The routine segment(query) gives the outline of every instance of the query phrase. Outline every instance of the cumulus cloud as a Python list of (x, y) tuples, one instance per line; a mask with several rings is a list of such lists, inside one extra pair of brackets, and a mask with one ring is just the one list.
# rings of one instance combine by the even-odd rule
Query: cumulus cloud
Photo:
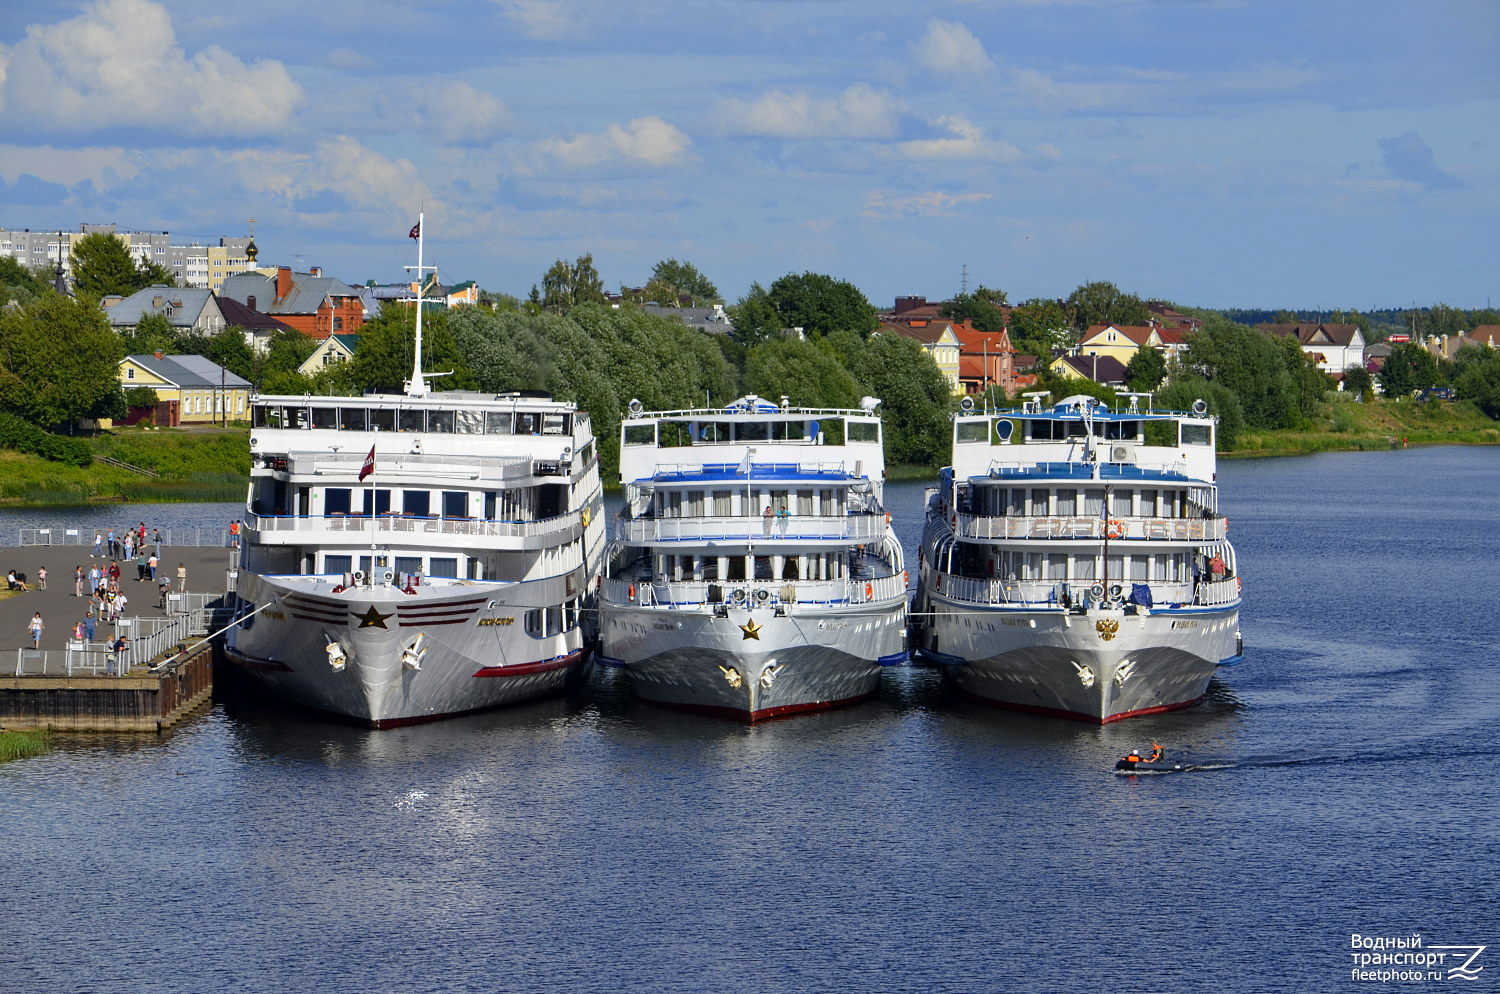
[(583, 25), (590, 23), (591, 19), (582, 15), (577, 3), (570, 0), (494, 0), (505, 15), (529, 37), (535, 39), (556, 39), (578, 33)]
[(1436, 163), (1433, 149), (1414, 132), (1408, 131), (1396, 137), (1377, 139), (1387, 172), (1394, 178), (1430, 190), (1458, 189), (1466, 186), (1462, 181), (1441, 169)]
[(315, 145), (311, 152), (247, 150), (228, 154), (223, 160), (236, 174), (241, 184), (252, 192), (280, 198), (284, 205), (317, 201), (333, 194), (358, 207), (414, 216), (419, 209), (441, 210), (441, 204), (420, 176), (415, 165), (405, 158), (388, 158), (347, 135), (336, 135)]
[(1002, 164), (1015, 164), (1025, 158), (1025, 153), (1017, 146), (1009, 142), (985, 140), (981, 130), (963, 117), (955, 115), (939, 117), (933, 124), (949, 133), (945, 136), (911, 140), (899, 143), (896, 150), (904, 157), (919, 160), (983, 159)]
[(418, 80), (406, 82), (397, 90), (383, 91), (378, 98), (376, 118), (383, 126), (404, 128), (418, 132), (432, 131), (445, 142), (459, 145), (484, 143), (493, 139), (512, 123), (512, 116), (506, 105), (492, 94), (482, 91), (463, 81)]
[(919, 64), (935, 72), (953, 75), (984, 73), (992, 69), (993, 64), (979, 39), (963, 24), (935, 19), (929, 20), (926, 35), (912, 47)]
[(889, 93), (858, 82), (832, 98), (817, 98), (805, 92), (771, 91), (753, 100), (726, 100), (719, 105), (718, 116), (731, 134), (791, 139), (816, 138), (849, 139), (889, 139), (895, 136), (903, 107), (899, 100)]
[(634, 118), (625, 127), (613, 123), (600, 134), (582, 134), (566, 139), (555, 139), (541, 143), (540, 150), (568, 167), (581, 168), (624, 162), (660, 167), (684, 163), (691, 159), (691, 142), (679, 129), (657, 117)]
[(950, 216), (956, 213), (954, 209), (960, 205), (990, 199), (992, 195), (985, 193), (954, 194), (936, 191), (907, 196), (895, 196), (879, 191), (867, 193), (861, 212), (862, 216), (875, 218)]
[(122, 125), (173, 125), (194, 133), (245, 135), (268, 133), (284, 127), (304, 95), (281, 63), (268, 60), (248, 64), (216, 45), (188, 56), (178, 44), (166, 7), (152, 0), (95, 0), (78, 16), (54, 25), (30, 25), (24, 38), (11, 47), (0, 46), (0, 115), (27, 128), (50, 127), (73, 130)]

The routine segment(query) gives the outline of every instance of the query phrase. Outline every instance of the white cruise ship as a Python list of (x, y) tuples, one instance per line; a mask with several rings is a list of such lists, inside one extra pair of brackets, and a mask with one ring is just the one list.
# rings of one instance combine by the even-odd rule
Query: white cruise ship
[[(529, 699), (558, 690), (584, 660), (604, 543), (604, 516), (596, 446), (588, 415), (571, 404), (521, 394), (431, 393), (416, 363), (405, 394), (352, 397), (258, 396), (252, 400), (251, 473), (237, 591), (246, 608), (226, 643), (227, 656), (271, 690), (295, 702), (379, 727), (418, 722)], [(417, 356), (422, 341), (418, 302)]]
[(982, 701), (1021, 710), (1102, 723), (1191, 705), (1201, 699), (1217, 666), (1239, 661), (1240, 579), (1216, 485), (1215, 420), (1200, 400), (1192, 413), (1149, 410), (1149, 395), (1126, 395), (1129, 409), (1111, 412), (1093, 398), (1074, 396), (1044, 407), (1043, 394), (1030, 394), (1020, 410), (978, 413), (970, 401), (955, 419), (952, 464), (928, 499), (913, 620), (917, 655), (942, 665), (963, 692)]
[(626, 503), (614, 522), (601, 597), (601, 663), (625, 667), (633, 693), (649, 701), (754, 720), (858, 701), (878, 692), (881, 666), (905, 662), (906, 579), (900, 547), (882, 503), (884, 464), (878, 401), (868, 397), (860, 410), (794, 408), (785, 397), (779, 405), (751, 395), (721, 410), (646, 412), (634, 401), (622, 425), (621, 474)]

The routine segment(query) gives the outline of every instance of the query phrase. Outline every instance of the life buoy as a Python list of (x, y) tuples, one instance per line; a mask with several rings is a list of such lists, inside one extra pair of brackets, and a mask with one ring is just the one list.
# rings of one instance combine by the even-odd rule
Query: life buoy
[(1235, 577), (1236, 585), (1236, 589), (1238, 593), (1242, 589), (1241, 582), (1241, 578), (1238, 576)]
[(903, 586), (909, 586), (909, 571), (903, 570)]
[(1109, 519), (1107, 523), (1106, 532), (1106, 536), (1111, 539), (1118, 539), (1123, 537), (1125, 532), (1125, 527), (1122, 521), (1118, 519)]
[(634, 584), (630, 584), (628, 588), (628, 595), (629, 599), (633, 600), (636, 595), (636, 587)]
[(892, 518), (890, 513), (886, 511), (885, 517), (885, 521), (888, 526), (891, 522)]
[(865, 596), (867, 600), (871, 599), (873, 596), (873, 587), (871, 583), (867, 583), (865, 587)]
[(1227, 516), (1224, 519), (1224, 534), (1227, 536), (1229, 526), (1229, 522)]
[(587, 528), (590, 522), (591, 517), (590, 514), (590, 509), (586, 507), (581, 511), (581, 523), (583, 527)]

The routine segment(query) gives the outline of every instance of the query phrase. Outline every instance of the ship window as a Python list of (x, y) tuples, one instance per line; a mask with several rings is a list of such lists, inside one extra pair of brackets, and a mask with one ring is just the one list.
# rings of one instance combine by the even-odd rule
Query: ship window
[(1152, 557), (1152, 580), (1157, 581), (1164, 581), (1168, 580), (1168, 556), (1165, 554), (1157, 554)]
[(564, 427), (564, 415), (561, 413), (547, 413), (543, 415), (543, 421), (542, 434), (563, 434), (565, 430)]
[(325, 555), (324, 560), (324, 572), (334, 574), (341, 574), (351, 572), (352, 557), (348, 555)]
[(701, 517), (704, 513), (704, 503), (705, 491), (687, 491), (687, 495), (686, 515), (692, 517)]
[(777, 421), (772, 423), (772, 440), (799, 440), (806, 437), (802, 421)]
[(381, 431), (395, 431), (396, 411), (389, 409), (376, 409), (371, 411), (369, 424), (370, 430)]
[(1017, 516), (1025, 514), (1026, 501), (1026, 489), (1016, 488), (1009, 491), (1009, 498), (1008, 514)]
[(1132, 490), (1128, 488), (1116, 488), (1111, 491), (1111, 506), (1110, 511), (1111, 517), (1122, 518), (1131, 515)]
[(1077, 491), (1069, 489), (1057, 491), (1056, 499), (1057, 503), (1057, 515), (1062, 516), (1072, 516), (1076, 514), (1077, 502)]
[(363, 431), (367, 429), (367, 410), (363, 408), (339, 408), (340, 429), (350, 431)]
[[(377, 514), (388, 514), (390, 510), (391, 491), (387, 489), (380, 489), (375, 491), (375, 505)], [(365, 494), (363, 514), (368, 516), (370, 512), (368, 491), (363, 489), (361, 493)]]
[(655, 423), (640, 425), (627, 425), (624, 430), (624, 444), (628, 446), (637, 445), (655, 445)]
[(351, 490), (347, 488), (327, 488), (324, 493), (324, 509), (326, 515), (347, 515), (351, 509)]
[(727, 574), (725, 579), (731, 581), (743, 581), (745, 578), (745, 558), (742, 556), (732, 556), (727, 558)]
[(1209, 446), (1213, 444), (1211, 425), (1199, 424), (1180, 423), (1180, 434), (1181, 444), (1186, 445)]
[(772, 572), (771, 557), (767, 556), (754, 556), (754, 579), (761, 580), (769, 580), (774, 578)]
[(982, 421), (960, 421), (956, 423), (956, 442), (961, 443), (983, 443), (988, 441), (989, 433), (989, 423), (987, 419)]
[(701, 441), (710, 443), (719, 442), (726, 442), (730, 440), (731, 432), (728, 424), (721, 422), (708, 422), (701, 425), (699, 429), (699, 437)]
[(1102, 517), (1104, 508), (1104, 489), (1091, 489), (1084, 490), (1083, 494), (1084, 502), (1081, 514), (1087, 516)]
[(430, 492), (425, 490), (402, 490), (403, 502), (402, 511), (404, 515), (409, 516), (426, 517), (430, 512)]
[(420, 432), (425, 430), (425, 411), (404, 409), (398, 412), (398, 429), (402, 432)]
[(735, 425), (735, 437), (737, 441), (763, 441), (768, 440), (768, 422), (748, 422)]
[(813, 490), (799, 490), (797, 493), (797, 504), (795, 513), (802, 515), (811, 515), (814, 513), (813, 496)]
[(1140, 493), (1140, 515), (1146, 517), (1153, 517), (1157, 515), (1157, 490), (1143, 489)]
[(728, 517), (732, 512), (732, 491), (713, 491), (713, 516)]
[(880, 442), (880, 427), (878, 423), (849, 420), (846, 425), (847, 438), (848, 442)]
[(514, 429), (512, 412), (502, 412), (490, 411), (485, 414), (487, 432), (491, 434), (512, 434)]
[(280, 408), (256, 406), (253, 409), (253, 422), (255, 428), (282, 428), (282, 412)]
[(1045, 489), (1033, 489), (1031, 492), (1031, 500), (1030, 513), (1035, 516), (1047, 516), (1049, 512), (1048, 501), (1048, 491)]
[(455, 429), (458, 434), (483, 434), (485, 429), (484, 415), (480, 412), (463, 410), (456, 412)]
[(453, 433), (453, 412), (445, 410), (433, 410), (428, 413), (428, 425), (426, 429), (430, 432)]
[(1147, 581), (1149, 574), (1149, 566), (1150, 556), (1138, 555), (1130, 557), (1129, 568), (1129, 580), (1137, 582)]
[(312, 427), (318, 429), (333, 429), (337, 427), (337, 419), (338, 413), (336, 408), (314, 407), (311, 411), (311, 417)]
[(1073, 561), (1073, 578), (1079, 580), (1091, 580), (1095, 578), (1097, 569), (1097, 559), (1093, 556), (1076, 556)]
[(394, 562), (394, 568), (397, 573), (408, 574), (416, 574), (422, 572), (422, 561), (421, 557), (416, 557), (396, 556)]
[(1053, 580), (1066, 580), (1068, 556), (1064, 554), (1047, 554), (1046, 559), (1046, 579)]
[(468, 518), (468, 493), (463, 491), (442, 491), (443, 518)]
[(538, 415), (534, 412), (521, 412), (516, 414), (516, 434), (538, 434)]
[(430, 561), (428, 575), (433, 577), (452, 578), (458, 578), (458, 558), (446, 557), (432, 557)]

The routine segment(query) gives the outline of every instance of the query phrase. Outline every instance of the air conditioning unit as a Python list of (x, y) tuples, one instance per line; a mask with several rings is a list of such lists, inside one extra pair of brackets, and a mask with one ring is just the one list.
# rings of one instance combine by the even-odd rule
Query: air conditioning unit
[(1115, 444), (1110, 447), (1110, 462), (1132, 464), (1135, 462), (1135, 453), (1133, 447), (1127, 445)]

